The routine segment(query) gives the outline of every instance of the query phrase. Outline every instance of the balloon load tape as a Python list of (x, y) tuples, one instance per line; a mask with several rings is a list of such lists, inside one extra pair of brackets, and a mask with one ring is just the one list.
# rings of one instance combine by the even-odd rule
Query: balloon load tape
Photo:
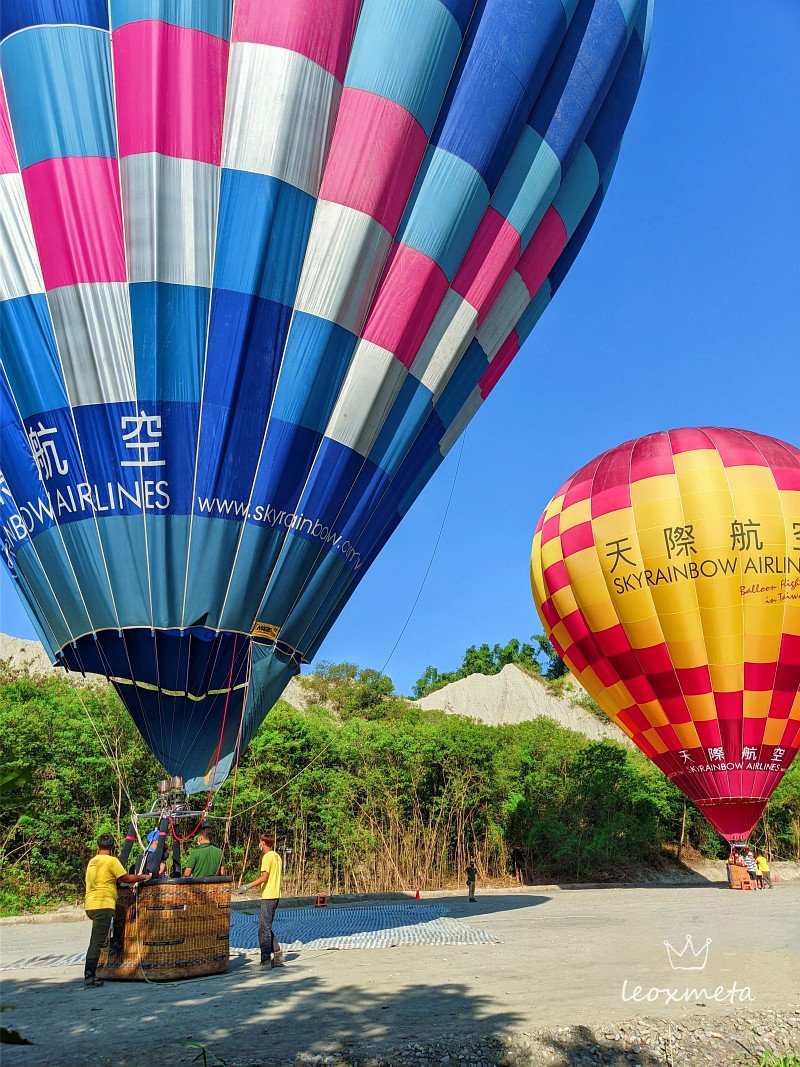
[(276, 625), (260, 622), (256, 622), (251, 634), (254, 643), (271, 646), (279, 653), (298, 664), (311, 662), (303, 653), (286, 642), (279, 639), (280, 628)]

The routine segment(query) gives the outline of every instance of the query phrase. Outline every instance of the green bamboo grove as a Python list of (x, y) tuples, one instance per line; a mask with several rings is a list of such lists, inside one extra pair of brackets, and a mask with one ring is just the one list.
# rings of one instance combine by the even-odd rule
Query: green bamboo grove
[[(460, 886), (469, 856), (474, 857), (482, 880), (536, 883), (618, 880), (644, 867), (663, 865), (679, 841), (684, 815), (684, 797), (639, 752), (612, 741), (594, 742), (544, 719), (511, 726), (489, 726), (438, 711), (424, 711), (397, 695), (386, 675), (346, 665), (323, 665), (305, 681), (308, 698), (322, 702), (297, 711), (280, 701), (262, 725), (236, 772), (220, 790), (210, 814), (218, 842), (225, 842), (228, 866), (237, 880), (256, 869), (258, 832), (273, 831), (287, 861), (287, 894), (376, 892)], [(0, 836), (3, 914), (39, 909), (80, 898), (84, 868), (99, 832), (124, 833), (131, 807), (148, 808), (160, 772), (112, 689), (105, 686), (78, 688), (59, 676), (39, 677), (0, 664), (0, 756), (3, 796)], [(774, 858), (800, 860), (800, 766), (794, 765), (779, 786), (754, 837)], [(684, 827), (684, 847), (711, 856), (728, 854), (724, 844), (689, 804)], [(487, 674), (500, 668), (490, 655)]]

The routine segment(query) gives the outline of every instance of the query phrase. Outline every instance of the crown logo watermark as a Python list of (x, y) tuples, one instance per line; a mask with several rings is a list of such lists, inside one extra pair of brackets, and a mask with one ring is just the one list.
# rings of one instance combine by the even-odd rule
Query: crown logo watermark
[(707, 963), (709, 947), (712, 941), (708, 937), (703, 945), (695, 950), (691, 935), (687, 933), (684, 947), (678, 951), (667, 939), (663, 943), (666, 948), (670, 965), (673, 970), (692, 970), (701, 971), (705, 969)]

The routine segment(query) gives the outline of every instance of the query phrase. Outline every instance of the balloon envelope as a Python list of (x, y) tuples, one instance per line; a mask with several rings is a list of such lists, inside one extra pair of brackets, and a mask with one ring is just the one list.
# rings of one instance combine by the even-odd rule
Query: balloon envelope
[(518, 350), (570, 267), (599, 210), (640, 82), (649, 35), (651, 0), (270, 0), (146, 0), (5, 0), (0, 7), (0, 313), (3, 554), (47, 649), (67, 668), (107, 674), (161, 763), (196, 789), (218, 784), (301, 662), (310, 659), (373, 559)]
[(587, 691), (634, 742), (695, 802), (714, 827), (729, 840), (746, 840), (800, 745), (800, 451), (791, 445), (759, 434), (730, 429), (698, 428), (656, 433), (624, 444), (593, 460), (567, 481), (544, 510), (533, 541), (531, 578), (535, 602), (552, 644)]

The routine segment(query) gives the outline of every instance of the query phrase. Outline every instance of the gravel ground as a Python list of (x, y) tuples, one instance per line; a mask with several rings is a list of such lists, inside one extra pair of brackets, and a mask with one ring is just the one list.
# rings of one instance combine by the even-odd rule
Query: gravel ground
[[(432, 1043), (410, 1043), (366, 1053), (353, 1048), (326, 1055), (298, 1055), (295, 1063), (336, 1067), (400, 1067), (404, 1065), (470, 1067), (569, 1067), (580, 1065), (607, 1065), (615, 1067), (655, 1067), (662, 1064), (671, 1067), (738, 1067), (749, 1067), (771, 1058), (791, 1057), (792, 1067), (800, 1064), (800, 1009), (786, 1012), (766, 1011), (740, 1017), (703, 1015), (686, 1019), (679, 1024), (658, 1018), (644, 1018), (632, 1024), (604, 1028), (577, 1026), (521, 1032), (502, 1040), (465, 1041), (457, 1036)], [(236, 1061), (235, 1067), (254, 1067), (267, 1061)]]

